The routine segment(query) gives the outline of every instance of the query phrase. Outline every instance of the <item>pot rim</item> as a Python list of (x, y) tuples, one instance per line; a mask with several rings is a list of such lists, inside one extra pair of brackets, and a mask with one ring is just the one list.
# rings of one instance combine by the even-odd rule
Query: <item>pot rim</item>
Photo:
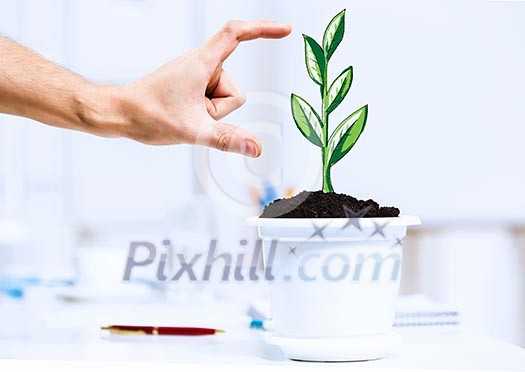
[[(250, 217), (245, 220), (245, 224), (249, 226), (268, 227), (311, 227), (314, 222), (327, 225), (328, 224), (332, 227), (341, 227), (345, 225), (349, 219), (347, 218), (261, 218), (257, 216), (254, 217)], [(382, 225), (388, 222), (388, 226), (415, 226), (421, 224), (421, 220), (418, 216), (401, 215), (398, 217), (385, 217), (359, 218), (360, 225), (363, 227), (374, 227), (376, 223)]]

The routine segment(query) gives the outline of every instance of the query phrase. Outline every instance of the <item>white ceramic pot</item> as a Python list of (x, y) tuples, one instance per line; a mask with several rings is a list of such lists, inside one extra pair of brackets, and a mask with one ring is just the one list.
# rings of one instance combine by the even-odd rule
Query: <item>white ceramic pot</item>
[(270, 342), (280, 345), (289, 359), (320, 361), (345, 361), (378, 359), (398, 340), (391, 332), (401, 273), (402, 247), (408, 226), (420, 224), (418, 217), (402, 216), (395, 218), (326, 219), (269, 219), (257, 218), (250, 221), (258, 226), (259, 235), (263, 241), (266, 274), (274, 277), (269, 282), (274, 329)]

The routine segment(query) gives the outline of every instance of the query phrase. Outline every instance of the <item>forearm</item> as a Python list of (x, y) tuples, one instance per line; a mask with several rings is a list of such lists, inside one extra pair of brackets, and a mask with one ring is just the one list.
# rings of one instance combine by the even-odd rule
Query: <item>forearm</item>
[(118, 135), (119, 118), (114, 115), (120, 111), (114, 107), (119, 102), (114, 92), (116, 88), (94, 84), (79, 76), (47, 60), (41, 56), (9, 39), (0, 37), (0, 112), (27, 117), (54, 126), (83, 131), (99, 135), (110, 136)]

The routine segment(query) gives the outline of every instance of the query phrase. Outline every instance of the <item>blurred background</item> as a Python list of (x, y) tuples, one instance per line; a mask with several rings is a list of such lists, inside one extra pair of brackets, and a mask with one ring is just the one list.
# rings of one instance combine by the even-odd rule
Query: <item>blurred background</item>
[(347, 8), (345, 38), (331, 61), (331, 78), (350, 64), (354, 66), (354, 83), (346, 101), (333, 113), (334, 123), (368, 102), (369, 116), (367, 129), (350, 155), (332, 169), (335, 190), (400, 208), (403, 214), (420, 216), (424, 224), (408, 234), (401, 290), (403, 294), (423, 294), (437, 303), (451, 304), (460, 311), (463, 326), (525, 347), (525, 183), (524, 162), (525, 108), (523, 103), (525, 80), (525, 3), (508, 1), (375, 1), (115, 0), (0, 0), (0, 33), (29, 46), (41, 54), (96, 82), (126, 85), (203, 42), (230, 19), (271, 19), (291, 24), (295, 31), (286, 39), (243, 43), (224, 66), (248, 95), (247, 105), (225, 119), (259, 134), (264, 146), (262, 158), (252, 159), (187, 146), (153, 147), (119, 139), (107, 139), (52, 128), (24, 119), (0, 115), (0, 285), (5, 297), (36, 296), (35, 287), (76, 284), (61, 294), (64, 298), (132, 292), (118, 287), (130, 241), (145, 240), (159, 245), (167, 238), (176, 252), (190, 252), (207, 245), (211, 236), (219, 238), (222, 249), (237, 252), (240, 238), (255, 239), (255, 231), (244, 226), (244, 218), (259, 213), (261, 201), (308, 189), (320, 189), (320, 156), (295, 128), (289, 110), (289, 93), (296, 92), (311, 102), (318, 102), (318, 90), (308, 77), (304, 65), (302, 32), (320, 40), (326, 24), (340, 9)]

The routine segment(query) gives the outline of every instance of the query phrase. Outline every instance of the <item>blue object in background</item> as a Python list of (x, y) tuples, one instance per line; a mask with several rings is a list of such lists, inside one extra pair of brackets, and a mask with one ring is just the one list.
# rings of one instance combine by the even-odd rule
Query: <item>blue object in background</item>
[(252, 329), (256, 329), (260, 330), (264, 329), (263, 324), (264, 326), (264, 322), (261, 320), (255, 320), (255, 319), (250, 322), (250, 328)]
[(264, 182), (264, 186), (263, 188), (264, 192), (260, 199), (260, 206), (263, 207), (275, 200), (277, 198), (277, 194), (274, 186), (273, 186), (267, 181)]
[(250, 329), (260, 330), (265, 331), (271, 331), (273, 328), (273, 322), (270, 320), (252, 319), (250, 323)]
[(43, 280), (35, 277), (25, 278), (11, 278), (5, 277), (0, 279), (0, 293), (1, 293), (11, 298), (20, 299), (24, 297), (24, 292), (26, 288), (30, 286), (53, 287), (57, 287), (70, 286), (74, 285), (74, 280)]

